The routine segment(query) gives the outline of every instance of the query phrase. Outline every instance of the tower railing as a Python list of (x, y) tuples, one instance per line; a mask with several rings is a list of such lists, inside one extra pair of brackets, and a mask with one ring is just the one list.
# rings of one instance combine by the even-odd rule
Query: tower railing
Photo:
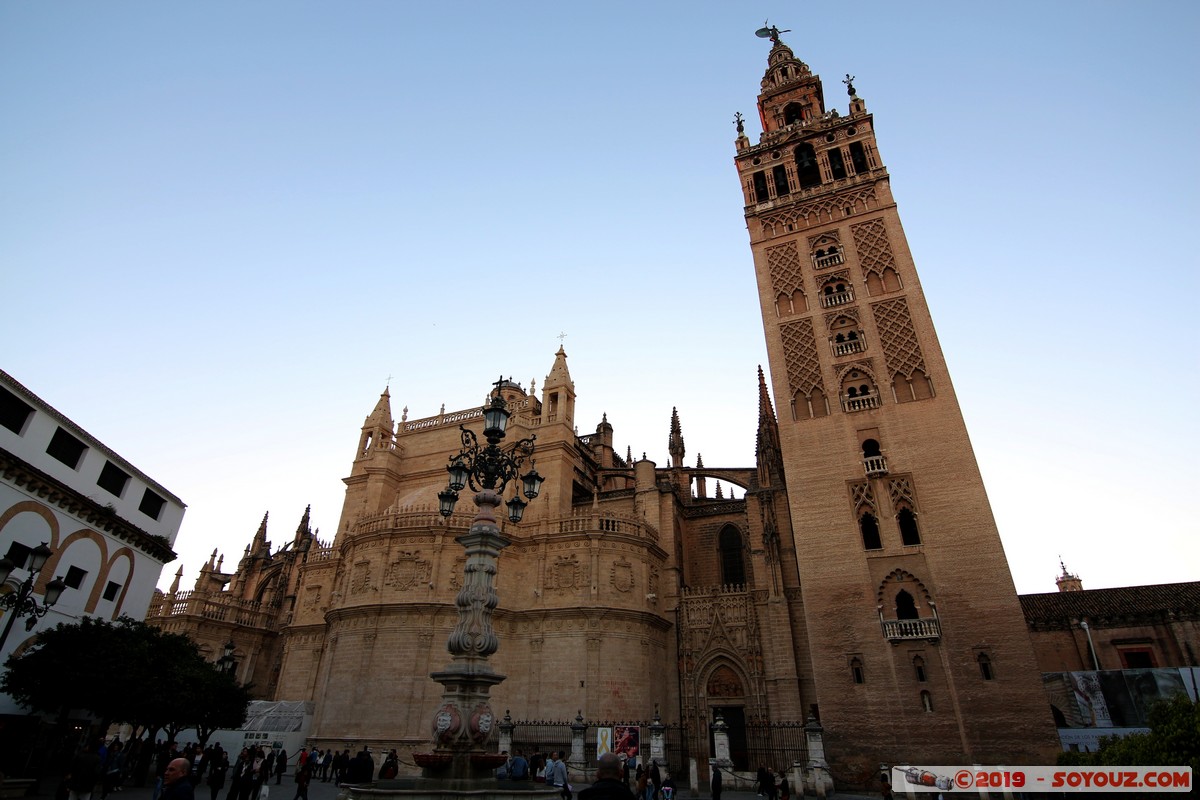
[(842, 253), (839, 251), (821, 256), (814, 256), (814, 263), (816, 268), (821, 269), (839, 265), (844, 263), (844, 258)]
[[(636, 518), (600, 512), (581, 511), (568, 516), (528, 522), (519, 526), (505, 526), (509, 535), (522, 530), (563, 533), (590, 532), (619, 533), (642, 536), (657, 540), (658, 535), (654, 527)], [(453, 530), (469, 528), (470, 514), (455, 514), (446, 521), (433, 507), (418, 507), (399, 511), (391, 511), (359, 517), (350, 531), (355, 535), (409, 529), (445, 528)], [(311, 551), (308, 560), (324, 560), (334, 557), (333, 549)]]
[(856, 339), (833, 343), (834, 356), (841, 356), (861, 352), (866, 349), (862, 337)]
[(940, 639), (940, 623), (937, 617), (932, 618), (886, 620), (881, 620), (883, 635), (889, 640)]
[(871, 394), (852, 397), (847, 397), (842, 399), (842, 406), (844, 411), (849, 412), (853, 412), (877, 408), (881, 405), (880, 399), (878, 394)]
[(864, 457), (864, 465), (866, 476), (874, 476), (887, 474), (888, 469), (885, 457), (881, 455)]
[(848, 290), (844, 291), (821, 295), (821, 303), (823, 308), (829, 308), (849, 303), (853, 301), (853, 293)]

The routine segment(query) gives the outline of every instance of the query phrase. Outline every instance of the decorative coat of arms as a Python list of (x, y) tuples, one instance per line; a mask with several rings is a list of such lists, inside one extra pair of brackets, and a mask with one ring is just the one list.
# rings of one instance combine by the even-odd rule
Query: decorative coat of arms
[(560, 555), (548, 566), (545, 583), (547, 589), (555, 589), (566, 590), (578, 588), (583, 582), (583, 567), (580, 563), (577, 555)]
[(368, 591), (372, 588), (371, 577), (371, 565), (369, 561), (361, 561), (354, 565), (351, 577), (350, 590), (352, 594), (360, 594)]
[(620, 592), (627, 593), (633, 588), (634, 584), (633, 565), (622, 556), (618, 561), (614, 562), (611, 571), (611, 584)]
[(390, 564), (384, 578), (384, 583), (403, 591), (411, 588), (420, 583), (428, 583), (431, 572), (431, 563), (419, 557), (419, 552), (402, 552), (397, 559)]

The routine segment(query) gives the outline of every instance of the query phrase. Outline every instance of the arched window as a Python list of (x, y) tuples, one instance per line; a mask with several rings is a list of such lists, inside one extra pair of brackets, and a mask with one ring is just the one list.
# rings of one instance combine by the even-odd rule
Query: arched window
[(851, 142), (849, 146), (851, 161), (855, 173), (860, 174), (867, 172), (869, 168), (864, 148), (861, 142)]
[(778, 165), (773, 168), (772, 174), (775, 186), (775, 192), (777, 196), (789, 195), (790, 191), (787, 175), (785, 166)]
[(865, 458), (875, 457), (881, 455), (880, 445), (878, 441), (874, 439), (867, 439), (862, 442), (862, 451)]
[(790, 103), (785, 106), (783, 111), (784, 117), (784, 124), (789, 125), (803, 120), (803, 106), (799, 103)]
[(897, 619), (903, 620), (908, 619), (918, 619), (919, 616), (913, 596), (905, 590), (900, 590), (896, 595), (896, 611)]
[(980, 653), (977, 658), (982, 678), (989, 681), (994, 679), (994, 674), (991, 662), (989, 656), (984, 653)]
[(865, 683), (865, 675), (861, 659), (855, 657), (850, 660), (851, 673), (852, 679), (855, 684), (861, 684)]
[(928, 713), (932, 713), (934, 709), (933, 708), (931, 693), (927, 690), (921, 690), (920, 697), (923, 710)]
[(847, 177), (843, 156), (840, 149), (834, 148), (827, 151), (832, 176), (836, 181)]
[(926, 682), (927, 678), (924, 661), (921, 656), (915, 656), (913, 659), (913, 663), (915, 675), (918, 682)]
[(882, 549), (882, 545), (877, 521), (874, 515), (867, 511), (860, 517), (859, 522), (864, 548), (868, 550), (875, 550)]
[(919, 545), (921, 542), (915, 515), (911, 510), (906, 508), (901, 508), (897, 516), (897, 520), (901, 535), (903, 545)]
[(719, 534), (719, 545), (722, 579), (722, 585), (745, 585), (746, 579), (743, 556), (743, 545), (742, 538), (737, 529), (732, 526), (726, 526)]
[(821, 184), (821, 176), (814, 149), (810, 144), (801, 144), (795, 151), (795, 155), (798, 177), (801, 188), (811, 188)]
[(760, 170), (752, 175), (755, 202), (764, 202), (770, 199), (768, 190), (766, 174)]

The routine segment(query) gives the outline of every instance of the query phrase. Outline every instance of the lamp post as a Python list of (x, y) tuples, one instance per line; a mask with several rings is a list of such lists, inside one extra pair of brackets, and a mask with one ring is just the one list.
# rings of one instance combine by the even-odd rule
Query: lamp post
[(219, 669), (226, 674), (233, 675), (236, 668), (236, 661), (234, 657), (234, 653), (236, 646), (232, 638), (224, 645), (223, 654), (216, 662)]
[[(56, 603), (67, 586), (60, 576), (46, 584), (42, 605), (33, 597), (34, 587), (42, 569), (53, 552), (44, 541), (30, 552), (29, 574), (16, 590), (0, 597), (0, 607), (10, 612), (8, 620), (0, 637), (0, 651), (1, 653), (15, 621), (19, 617), (28, 617), (25, 624), (27, 631), (32, 631), (38, 619), (46, 614)], [(5, 582), (16, 566), (12, 560), (6, 557), (0, 560), (0, 584)]]
[(506, 503), (509, 521), (519, 523), (528, 502), (538, 496), (543, 479), (533, 467), (521, 476), (521, 465), (533, 453), (535, 435), (503, 446), (510, 414), (500, 391), (504, 383), (502, 376), (483, 410), (485, 444), (481, 444), (475, 433), (460, 424), (462, 450), (450, 459), (448, 487), (439, 494), (439, 513), (448, 518), (453, 512), (460, 491), (468, 487), (476, 492), (474, 498), (478, 511), (467, 532), (455, 539), (465, 548), (466, 560), (462, 585), (455, 598), (458, 620), (446, 643), (453, 661), (444, 669), (430, 676), (444, 687), (441, 704), (434, 716), (435, 753), (413, 755), (415, 760), (429, 773), (442, 773), (447, 768), (454, 777), (490, 777), (498, 754), (483, 752), (499, 722), (489, 704), (489, 689), (506, 678), (492, 671), (487, 661), (500, 645), (491, 621), (498, 600), (494, 585), (499, 552), (511, 542), (502, 535), (493, 512), (501, 503), (508, 483), (520, 480), (520, 491)]

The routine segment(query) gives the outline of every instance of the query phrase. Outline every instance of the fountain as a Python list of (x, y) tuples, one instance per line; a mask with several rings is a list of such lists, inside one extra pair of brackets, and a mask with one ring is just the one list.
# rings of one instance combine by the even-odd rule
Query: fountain
[[(489, 667), (488, 660), (500, 644), (491, 622), (498, 600), (494, 585), (499, 553), (511, 542), (501, 534), (493, 511), (501, 504), (506, 484), (516, 479), (522, 462), (533, 453), (535, 435), (502, 449), (501, 445), (510, 414), (500, 393), (502, 377), (484, 411), (486, 445), (480, 445), (474, 432), (460, 425), (463, 449), (449, 461), (449, 487), (439, 494), (440, 512), (447, 518), (452, 512), (460, 491), (470, 485), (478, 511), (466, 534), (455, 538), (466, 550), (463, 584), (455, 599), (458, 620), (446, 643), (452, 662), (429, 677), (443, 686), (442, 700), (432, 719), (433, 751), (412, 754), (423, 774), (343, 787), (342, 795), (350, 800), (404, 800), (445, 799), (466, 795), (483, 800), (546, 800), (560, 795), (559, 790), (530, 780), (518, 782), (497, 779), (494, 772), (505, 763), (505, 756), (489, 748), (495, 737), (497, 718), (489, 703), (490, 689), (506, 678)], [(527, 504), (520, 496), (536, 499), (543, 479), (533, 468), (520, 478), (523, 490), (506, 503), (510, 522), (518, 523)]]

